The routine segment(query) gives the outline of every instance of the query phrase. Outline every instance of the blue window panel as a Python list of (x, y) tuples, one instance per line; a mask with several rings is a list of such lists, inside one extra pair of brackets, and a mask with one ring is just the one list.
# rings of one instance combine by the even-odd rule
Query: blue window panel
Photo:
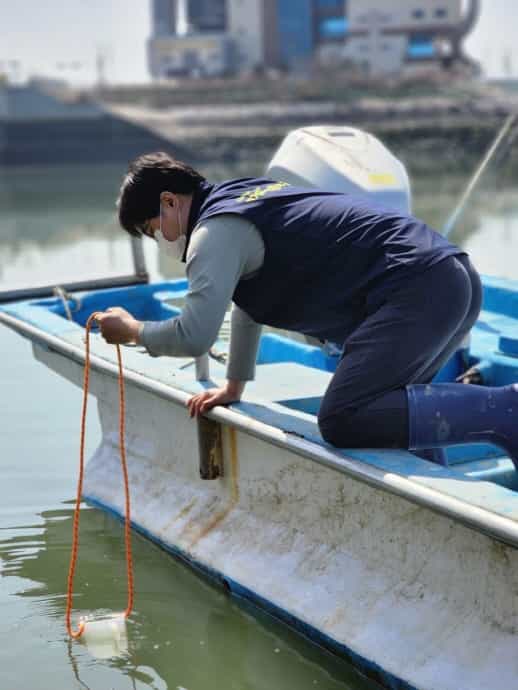
[(279, 0), (277, 5), (278, 11), (278, 23), (279, 41), (282, 61), (289, 66), (298, 59), (310, 58), (313, 51), (312, 20), (312, 0), (299, 0), (295, 3), (291, 0)]
[(412, 14), (415, 19), (422, 19), (425, 17), (425, 13), (424, 10), (420, 9), (416, 9), (418, 10), (414, 10)]
[(408, 47), (407, 53), (408, 57), (415, 59), (419, 59), (430, 58), (435, 57), (436, 53), (435, 46), (434, 48), (433, 43), (429, 42), (423, 43), (411, 42)]
[(350, 23), (345, 18), (332, 18), (321, 21), (319, 25), (319, 34), (321, 38), (338, 38), (345, 37)]
[(345, 4), (344, 0), (315, 0), (315, 4), (316, 8), (326, 8), (326, 9), (331, 7), (336, 8), (339, 10), (343, 10), (345, 14)]

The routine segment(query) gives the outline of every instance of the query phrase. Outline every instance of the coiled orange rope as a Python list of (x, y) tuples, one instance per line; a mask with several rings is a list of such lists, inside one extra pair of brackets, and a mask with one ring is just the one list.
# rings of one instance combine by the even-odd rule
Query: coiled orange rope
[[(89, 318), (86, 324), (86, 347), (80, 441), (80, 460), (79, 475), (73, 523), (73, 539), (68, 577), (66, 615), (66, 624), (69, 635), (77, 640), (85, 630), (85, 622), (81, 621), (76, 631), (72, 630), (71, 619), (73, 600), (73, 583), (78, 554), (80, 507), (82, 492), (84, 472), (84, 453), (87, 403), (89, 384), (90, 362), (90, 330), (99, 313), (95, 312)], [(127, 619), (133, 609), (134, 590), (133, 569), (131, 545), (130, 514), (130, 497), (124, 438), (125, 428), (125, 407), (124, 384), (121, 353), (119, 344), (117, 347), (117, 353), (119, 376), (119, 441), (121, 462), (125, 491), (125, 537), (128, 595), (127, 607), (124, 614)]]

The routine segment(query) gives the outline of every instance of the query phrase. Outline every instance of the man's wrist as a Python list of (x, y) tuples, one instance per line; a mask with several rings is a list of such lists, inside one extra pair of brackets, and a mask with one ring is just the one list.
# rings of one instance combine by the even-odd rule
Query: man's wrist
[(144, 322), (139, 321), (135, 320), (135, 322), (133, 330), (134, 336), (134, 340), (136, 344), (142, 344), (141, 337), (142, 339), (142, 335), (144, 328)]
[(229, 395), (236, 398), (240, 398), (242, 394), (246, 384), (246, 382), (237, 380), (229, 379), (226, 385), (226, 390)]

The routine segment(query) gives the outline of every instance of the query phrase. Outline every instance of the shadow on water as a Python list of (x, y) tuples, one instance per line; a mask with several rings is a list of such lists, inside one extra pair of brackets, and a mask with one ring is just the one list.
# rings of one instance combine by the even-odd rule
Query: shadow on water
[[(12, 593), (35, 604), (34, 615), (53, 621), (49, 644), (55, 648), (60, 644), (62, 655), (67, 650), (71, 671), (83, 688), (99, 688), (99, 676), (109, 674), (109, 687), (186, 688), (220, 688), (286, 690), (353, 688), (357, 690), (375, 687), (363, 679), (343, 662), (302, 639), (264, 614), (251, 614), (238, 605), (225, 593), (139, 536), (133, 538), (136, 588), (135, 595), (136, 608), (128, 627), (129, 649), (124, 657), (101, 661), (92, 659), (82, 644), (75, 642), (67, 644), (64, 624), (66, 575), (68, 567), (72, 514), (71, 507), (43, 511), (43, 525), (25, 527), (23, 535), (15, 533), (0, 540), (0, 555), (3, 578), (13, 578), (24, 587)], [(75, 586), (75, 611), (119, 611), (125, 608), (126, 590), (122, 526), (118, 521), (96, 509), (82, 509), (81, 547)], [(37, 634), (43, 623), (32, 622), (29, 633)], [(127, 677), (127, 684), (121, 683), (121, 677)]]

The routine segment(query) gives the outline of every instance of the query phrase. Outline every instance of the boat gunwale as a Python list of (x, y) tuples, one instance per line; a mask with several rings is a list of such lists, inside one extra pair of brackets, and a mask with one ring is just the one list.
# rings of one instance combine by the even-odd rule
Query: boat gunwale
[[(375, 488), (380, 489), (457, 521), (467, 527), (515, 548), (518, 547), (518, 522), (504, 516), (416, 482), (395, 472), (387, 472), (365, 461), (350, 457), (338, 450), (328, 449), (298, 435), (267, 424), (220, 405), (204, 415), (209, 418), (304, 457), (334, 471), (341, 473)], [(85, 351), (35, 326), (4, 312), (0, 311), (0, 321), (33, 342), (82, 364), (85, 360)], [(192, 394), (128, 369), (124, 369), (125, 380), (140, 388), (185, 407)], [(91, 370), (110, 375), (113, 379), (118, 376), (118, 365), (93, 354), (90, 358)]]

